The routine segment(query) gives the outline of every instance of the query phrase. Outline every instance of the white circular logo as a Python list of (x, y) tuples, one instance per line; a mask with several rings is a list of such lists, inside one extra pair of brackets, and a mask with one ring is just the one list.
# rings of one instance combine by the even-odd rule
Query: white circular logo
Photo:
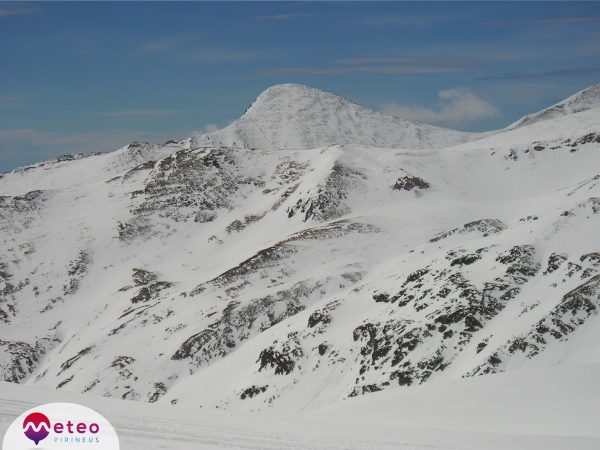
[(2, 450), (19, 450), (67, 448), (75, 450), (81, 448), (99, 450), (119, 450), (119, 441), (115, 430), (106, 418), (89, 408), (80, 405), (68, 403), (50, 403), (33, 408), (20, 415), (9, 427), (4, 437)]

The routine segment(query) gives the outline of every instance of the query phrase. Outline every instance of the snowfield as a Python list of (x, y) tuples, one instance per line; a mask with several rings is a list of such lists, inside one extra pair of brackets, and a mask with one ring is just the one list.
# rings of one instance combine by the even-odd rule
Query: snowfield
[(264, 91), (240, 119), (222, 130), (160, 145), (135, 142), (109, 154), (70, 155), (0, 175), (0, 368), (3, 417), (7, 420), (30, 402), (73, 401), (99, 409), (121, 433), (126, 448), (517, 448), (597, 448), (600, 315), (600, 85), (595, 85), (504, 130), (480, 134), (461, 133), (381, 114), (329, 93), (298, 85), (279, 85)]
[(314, 411), (290, 414), (285, 408), (250, 415), (219, 411), (143, 404), (0, 383), (0, 434), (4, 432), (14, 417), (34, 405), (56, 401), (76, 402), (95, 409), (109, 419), (117, 431), (123, 449), (252, 449), (398, 449), (407, 450), (436, 449), (509, 449), (514, 450), (597, 449), (600, 444), (600, 432), (597, 426), (597, 406), (600, 399), (600, 365), (586, 365), (553, 370), (521, 371), (514, 373), (428, 384), (412, 389), (395, 388), (386, 392), (342, 401)]

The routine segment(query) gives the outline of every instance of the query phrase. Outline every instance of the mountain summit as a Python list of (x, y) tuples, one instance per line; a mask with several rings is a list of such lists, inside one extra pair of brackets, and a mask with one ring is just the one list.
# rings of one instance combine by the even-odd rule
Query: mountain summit
[(400, 118), (364, 107), (340, 96), (303, 85), (293, 84), (281, 84), (269, 88), (260, 94), (242, 117), (223, 129), (218, 131), (193, 137), (192, 147), (223, 146), (241, 148), (254, 148), (301, 149), (321, 147), (337, 144), (358, 144), (379, 147), (424, 148), (439, 148), (472, 140), (477, 135), (442, 128)]

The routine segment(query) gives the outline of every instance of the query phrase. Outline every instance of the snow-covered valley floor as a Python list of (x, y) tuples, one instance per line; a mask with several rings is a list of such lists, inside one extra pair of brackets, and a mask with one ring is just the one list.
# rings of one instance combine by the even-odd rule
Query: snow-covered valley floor
[(320, 409), (291, 414), (280, 408), (249, 415), (163, 405), (156, 405), (46, 390), (9, 383), (0, 383), (0, 434), (21, 413), (38, 404), (54, 402), (76, 402), (95, 409), (109, 419), (118, 432), (122, 450), (153, 449), (188, 450), (197, 449), (480, 449), (600, 449), (600, 429), (598, 425), (600, 398), (600, 364), (577, 366), (556, 368), (551, 371), (539, 369), (458, 380), (442, 380), (407, 389), (400, 388), (344, 401)]

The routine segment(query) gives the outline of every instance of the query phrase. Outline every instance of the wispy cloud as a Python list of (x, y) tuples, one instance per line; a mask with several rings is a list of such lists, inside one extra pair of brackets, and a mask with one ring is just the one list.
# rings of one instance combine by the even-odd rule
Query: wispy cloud
[(397, 15), (378, 15), (365, 18), (359, 21), (361, 24), (378, 28), (394, 26), (408, 26), (421, 27), (428, 26), (440, 20), (436, 16)]
[(27, 107), (26, 103), (16, 98), (10, 96), (6, 96), (0, 95), (0, 109), (16, 108), (20, 108)]
[(175, 61), (182, 63), (200, 64), (207, 63), (217, 64), (222, 63), (239, 62), (256, 60), (261, 57), (261, 52), (255, 51), (214, 47), (208, 48), (204, 45), (197, 44), (202, 41), (198, 36), (187, 34), (166, 36), (143, 43), (140, 47), (140, 51), (144, 54), (152, 55), (153, 54), (162, 53), (168, 56)]
[(192, 50), (183, 54), (181, 58), (183, 62), (199, 64), (206, 63), (226, 63), (252, 61), (261, 58), (261, 53), (256, 51), (237, 51), (220, 49), (214, 49), (210, 50)]
[(571, 17), (555, 17), (541, 18), (519, 19), (508, 20), (492, 22), (493, 25), (500, 26), (513, 26), (526, 24), (531, 25), (576, 25), (588, 23), (600, 22), (600, 16), (573, 16)]
[(139, 130), (111, 130), (92, 132), (67, 133), (39, 130), (31, 128), (18, 128), (16, 129), (0, 129), (0, 144), (3, 146), (7, 144), (31, 144), (43, 146), (65, 146), (63, 152), (72, 151), (100, 151), (113, 150), (134, 140), (161, 142), (167, 139), (191, 136), (193, 131), (189, 130), (166, 132)]
[[(103, 137), (109, 137), (112, 133), (98, 133), (96, 132), (68, 134), (48, 131), (43, 131), (30, 128), (20, 128), (14, 129), (0, 130), (0, 139), (4, 144), (9, 143), (17, 143), (54, 146), (58, 145), (73, 146), (82, 145), (86, 147), (92, 143), (99, 145), (98, 143), (103, 142)], [(119, 138), (135, 134), (129, 132), (119, 132), (116, 134)], [(105, 147), (104, 142), (101, 146)]]
[(290, 13), (288, 14), (283, 14), (269, 15), (261, 16), (257, 17), (257, 20), (262, 21), (287, 21), (300, 19), (305, 18), (311, 15), (307, 13)]
[(591, 75), (600, 73), (600, 66), (594, 67), (580, 67), (533, 72), (511, 73), (481, 77), (477, 78), (481, 80), (500, 80), (523, 79), (549, 78), (556, 77), (567, 77)]
[(406, 57), (404, 58), (363, 58), (341, 59), (328, 66), (316, 67), (309, 66), (274, 68), (261, 71), (261, 73), (270, 75), (275, 74), (339, 75), (363, 73), (384, 74), (420, 74), (464, 72), (483, 65), (480, 61), (465, 58), (429, 57), (424, 58)]
[(176, 49), (184, 44), (184, 39), (180, 36), (170, 36), (157, 39), (144, 43), (141, 47), (142, 53), (158, 53)]
[(498, 114), (498, 109), (488, 102), (469, 90), (464, 88), (455, 88), (438, 92), (438, 106), (430, 108), (414, 105), (405, 105), (393, 102), (382, 105), (380, 109), (385, 112), (395, 115), (402, 118), (442, 125), (465, 125), (481, 119), (492, 117)]
[(213, 123), (209, 123), (205, 125), (200, 129), (193, 132), (193, 135), (201, 135), (214, 132), (220, 129), (220, 128), (217, 124)]
[(105, 152), (114, 150), (134, 141), (140, 141), (163, 142), (171, 138), (176, 139), (191, 136), (192, 130), (185, 130), (167, 133), (154, 131), (132, 130), (110, 130), (94, 132), (66, 133), (40, 130), (29, 128), (0, 130), (0, 172), (11, 169), (20, 165), (27, 164), (52, 158), (62, 154), (81, 152)]
[(431, 11), (427, 14), (411, 13), (371, 14), (359, 20), (359, 23), (363, 25), (376, 28), (393, 27), (401, 27), (422, 28), (438, 24), (449, 22), (455, 22), (463, 20), (470, 20), (476, 14), (475, 10), (467, 8), (453, 8), (451, 9), (442, 9)]
[(183, 111), (176, 110), (150, 109), (134, 109), (130, 110), (123, 110), (111, 111), (98, 114), (103, 117), (118, 118), (133, 118), (154, 117), (159, 116), (174, 115), (179, 113)]
[(43, 10), (37, 6), (24, 4), (8, 3), (0, 3), (0, 18), (4, 17), (17, 16), (22, 16), (34, 14), (39, 13)]

